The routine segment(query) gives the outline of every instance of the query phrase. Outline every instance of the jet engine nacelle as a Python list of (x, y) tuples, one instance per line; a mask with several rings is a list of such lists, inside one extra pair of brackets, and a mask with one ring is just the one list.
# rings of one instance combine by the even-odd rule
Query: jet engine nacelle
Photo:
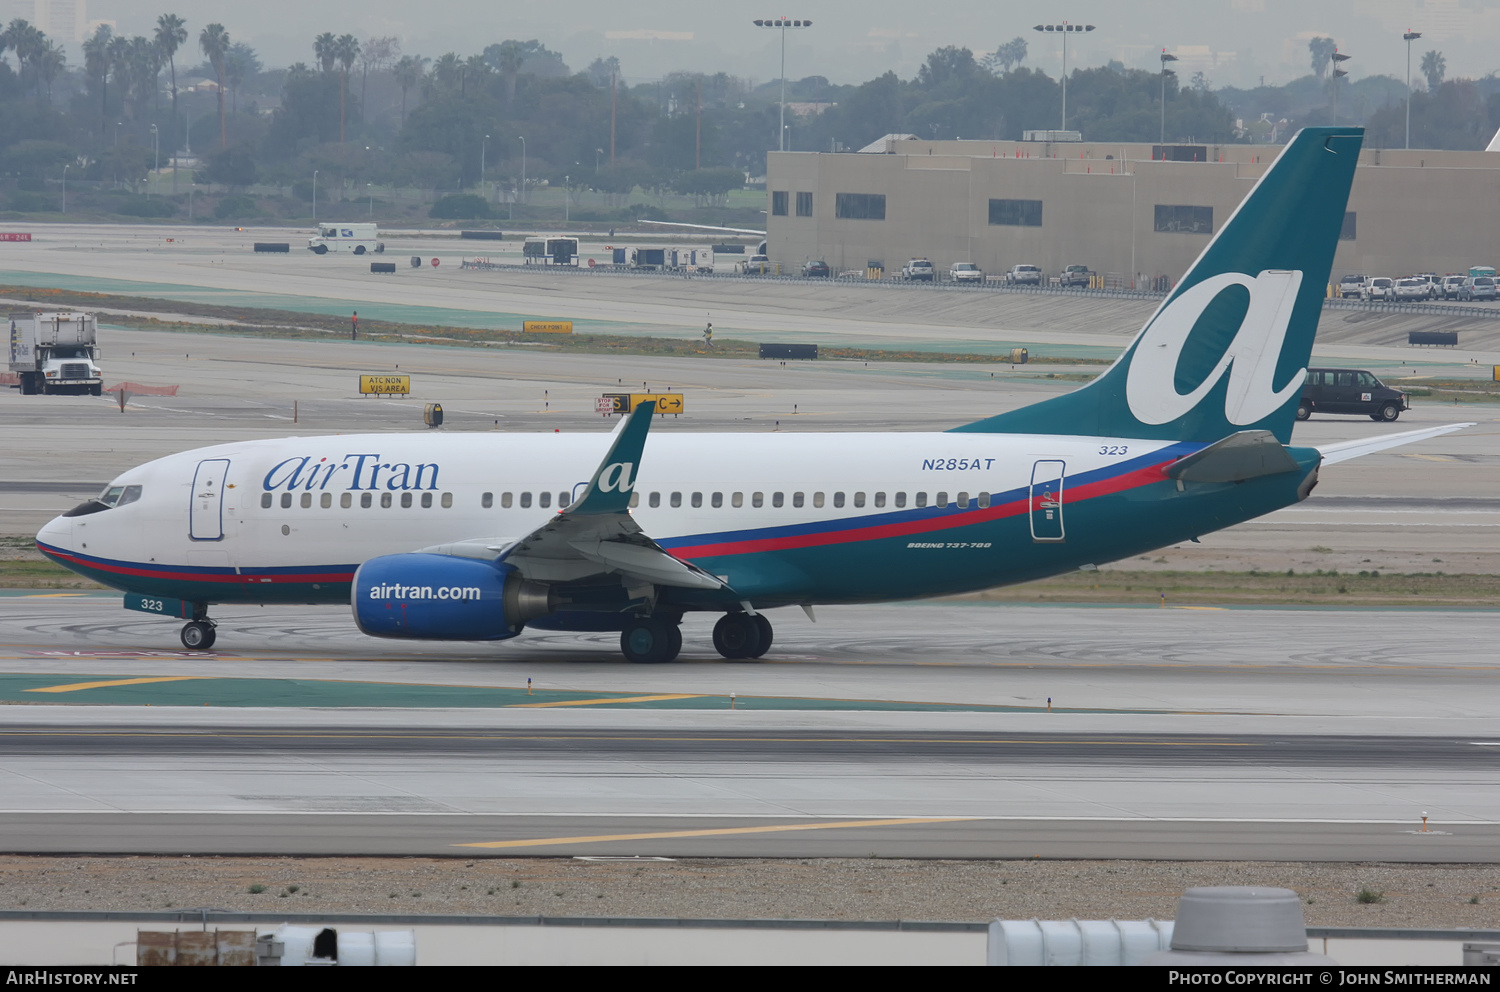
[(519, 635), (526, 621), (554, 612), (556, 595), (547, 585), (525, 580), (516, 568), (507, 564), (435, 554), (415, 553), (383, 556), (366, 561), (356, 572), (352, 587), (352, 604), (355, 623), (364, 634), (378, 637), (447, 640), (499, 640)]

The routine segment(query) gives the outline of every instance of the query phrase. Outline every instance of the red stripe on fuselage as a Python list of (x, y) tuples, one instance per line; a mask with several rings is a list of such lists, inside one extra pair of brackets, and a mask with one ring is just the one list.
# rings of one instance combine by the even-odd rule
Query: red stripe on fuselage
[[(918, 520), (833, 531), (671, 548), (668, 553), (680, 559), (700, 558), (812, 547), (904, 536), (973, 525), (1019, 515), (1028, 511), (1029, 500), (1017, 500), (1005, 504)], [(1066, 488), (1064, 505), (1163, 481), (1163, 468), (1173, 461), (1166, 461), (1113, 477)]]
[(118, 575), (180, 581), (238, 584), (336, 583), (352, 581), (353, 573), (307, 573), (284, 575), (184, 572), (167, 569), (115, 564), (85, 559), (61, 550), (49, 547), (42, 550), (49, 556), (75, 563), (81, 568)]

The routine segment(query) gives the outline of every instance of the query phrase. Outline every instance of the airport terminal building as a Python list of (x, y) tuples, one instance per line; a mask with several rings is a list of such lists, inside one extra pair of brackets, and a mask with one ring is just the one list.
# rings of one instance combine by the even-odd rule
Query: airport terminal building
[[(928, 257), (941, 277), (953, 262), (972, 262), (996, 278), (1016, 264), (1035, 264), (1051, 276), (1070, 264), (1084, 264), (1116, 285), (1158, 277), (1179, 278), (1281, 150), (1279, 145), (1165, 145), (1046, 141), (929, 141), (893, 135), (858, 153), (772, 152), (767, 159), (769, 257), (786, 273), (797, 273), (805, 260), (824, 259), (835, 272), (863, 270), (876, 261), (890, 277), (910, 258)], [(1417, 272), (1466, 272), (1471, 265), (1500, 265), (1500, 152), (1366, 149), (1361, 154), (1333, 272), (1397, 277)]]

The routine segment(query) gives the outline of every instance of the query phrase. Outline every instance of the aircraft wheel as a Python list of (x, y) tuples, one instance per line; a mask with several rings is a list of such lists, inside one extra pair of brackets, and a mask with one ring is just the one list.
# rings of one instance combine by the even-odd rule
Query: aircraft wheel
[(737, 660), (758, 657), (761, 650), (760, 644), (762, 632), (756, 618), (744, 613), (728, 613), (716, 623), (713, 633), (714, 648), (726, 659)]
[(674, 660), (681, 646), (681, 632), (676, 626), (655, 618), (641, 618), (628, 625), (621, 635), (621, 651), (629, 662), (643, 664), (658, 664)]
[(758, 648), (751, 657), (760, 658), (768, 652), (773, 642), (773, 629), (769, 620), (762, 614), (758, 614), (753, 618), (758, 629), (760, 637)]
[(186, 624), (181, 630), (180, 637), (183, 646), (190, 650), (208, 650), (212, 647), (216, 639), (216, 630), (211, 623), (204, 621), (194, 621)]
[(1305, 421), (1309, 419), (1313, 408), (1306, 402), (1300, 402), (1296, 411), (1296, 419), (1299, 421)]

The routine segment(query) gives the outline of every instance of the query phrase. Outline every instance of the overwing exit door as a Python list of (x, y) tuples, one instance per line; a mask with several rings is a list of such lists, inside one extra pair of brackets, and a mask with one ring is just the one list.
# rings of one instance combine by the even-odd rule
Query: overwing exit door
[(1064, 506), (1065, 465), (1062, 460), (1039, 460), (1034, 463), (1029, 498), (1031, 532), (1034, 542), (1063, 542), (1065, 538), (1063, 510)]
[(221, 541), (224, 535), (222, 518), (225, 480), (230, 462), (226, 459), (209, 459), (200, 462), (195, 473), (190, 506), (190, 538), (196, 541)]

